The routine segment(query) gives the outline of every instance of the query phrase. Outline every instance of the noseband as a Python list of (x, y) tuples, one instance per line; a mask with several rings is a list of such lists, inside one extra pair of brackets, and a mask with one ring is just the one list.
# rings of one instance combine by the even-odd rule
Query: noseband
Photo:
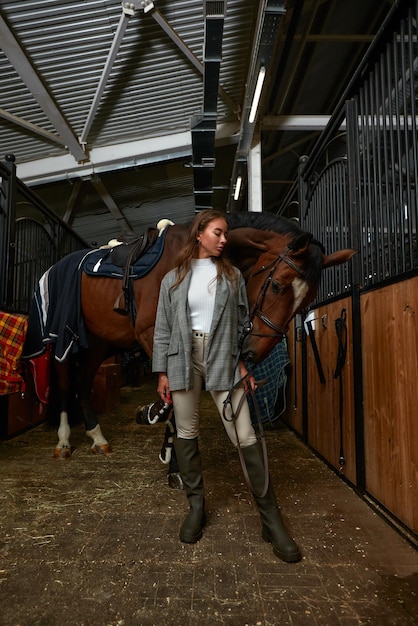
[[(288, 246), (277, 258), (267, 265), (262, 267), (248, 277), (247, 281), (261, 273), (269, 270), (266, 278), (261, 288), (257, 299), (250, 313), (250, 321), (245, 333), (260, 337), (283, 338), (286, 334), (287, 330), (282, 329), (266, 316), (262, 311), (265, 295), (277, 268), (281, 261), (284, 262), (301, 276), (305, 278), (306, 274), (288, 255), (291, 250)], [(272, 329), (275, 333), (257, 333), (253, 332), (253, 326), (252, 321), (256, 316), (266, 325)]]

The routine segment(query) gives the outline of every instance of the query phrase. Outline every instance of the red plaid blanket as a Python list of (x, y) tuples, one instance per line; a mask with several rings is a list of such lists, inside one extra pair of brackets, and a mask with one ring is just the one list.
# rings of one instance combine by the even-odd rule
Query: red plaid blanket
[(10, 394), (21, 390), (23, 380), (19, 373), (20, 369), (19, 362), (27, 330), (27, 317), (19, 315), (7, 313), (0, 311), (0, 395)]

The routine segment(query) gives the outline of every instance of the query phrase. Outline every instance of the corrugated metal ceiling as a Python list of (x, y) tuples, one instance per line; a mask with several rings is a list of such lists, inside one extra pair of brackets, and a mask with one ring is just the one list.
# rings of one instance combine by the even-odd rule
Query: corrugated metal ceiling
[[(202, 109), (202, 76), (149, 14), (138, 10), (129, 20), (87, 141), (89, 150), (110, 144), (190, 131), (190, 118)], [(1, 10), (11, 28), (16, 33), (20, 44), (76, 135), (80, 137), (105, 66), (111, 45), (123, 13), (120, 2), (113, 0), (86, 0), (82, 2), (45, 0), (40, 2), (0, 2)], [(245, 82), (249, 49), (244, 56), (235, 54), (251, 39), (254, 13), (254, 2), (229, 2), (228, 10), (229, 30), (235, 24), (233, 36), (224, 40), (220, 83), (228, 84), (228, 93), (239, 107)], [(7, 58), (0, 54), (0, 81), (2, 109), (53, 134), (57, 132), (22, 80), (11, 68)], [(198, 59), (202, 62), (203, 10), (201, 1), (167, 2), (159, 0), (158, 8), (170, 26)], [(21, 130), (15, 134), (12, 148), (18, 163), (65, 153), (64, 148), (31, 134), (25, 143)], [(219, 100), (219, 121), (237, 117)]]
[[(191, 119), (202, 113), (205, 75), (205, 10), (213, 14), (225, 12), (216, 119), (217, 133), (213, 179), (213, 203), (218, 206), (230, 206), (237, 146), (245, 146), (243, 113), (253, 92), (253, 80), (264, 57), (269, 59), (259, 118), (263, 161), (263, 207), (276, 211), (296, 177), (299, 156), (307, 152), (321, 130), (308, 123), (303, 133), (280, 124), (280, 116), (301, 116), (330, 115), (353, 71), (394, 2), (352, 0), (348, 3), (331, 0), (232, 0), (205, 2), (201, 0), (134, 0), (125, 3), (118, 0), (24, 0), (18, 1), (0, 0), (0, 158), (7, 153), (15, 154), (19, 178), (30, 184), (58, 215), (65, 218), (85, 240), (102, 242), (114, 236), (118, 223), (105, 200), (111, 198), (134, 231), (164, 215), (181, 222), (190, 219), (195, 208), (191, 124)], [(100, 196), (99, 187), (108, 191)]]

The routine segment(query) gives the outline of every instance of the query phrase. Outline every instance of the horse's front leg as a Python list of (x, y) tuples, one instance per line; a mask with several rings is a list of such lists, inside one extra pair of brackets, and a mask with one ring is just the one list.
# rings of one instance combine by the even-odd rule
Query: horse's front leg
[(91, 453), (98, 454), (107, 456), (113, 453), (111, 446), (105, 438), (101, 430), (101, 428), (91, 404), (91, 396), (95, 373), (103, 360), (105, 354), (98, 354), (94, 360), (90, 358), (85, 361), (80, 368), (79, 382), (78, 386), (79, 392), (79, 398), (83, 414), (83, 417), (86, 429), (86, 435), (92, 439)]

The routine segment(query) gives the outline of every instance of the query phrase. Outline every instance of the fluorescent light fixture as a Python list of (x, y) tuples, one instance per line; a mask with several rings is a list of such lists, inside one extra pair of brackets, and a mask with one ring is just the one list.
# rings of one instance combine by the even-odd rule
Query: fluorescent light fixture
[(252, 104), (249, 116), (249, 123), (253, 123), (255, 119), (260, 98), (265, 77), (266, 71), (265, 67), (262, 66), (259, 71), (256, 86), (254, 93)]
[(242, 181), (242, 176), (238, 176), (236, 180), (234, 196), (234, 200), (238, 200), (240, 192)]

